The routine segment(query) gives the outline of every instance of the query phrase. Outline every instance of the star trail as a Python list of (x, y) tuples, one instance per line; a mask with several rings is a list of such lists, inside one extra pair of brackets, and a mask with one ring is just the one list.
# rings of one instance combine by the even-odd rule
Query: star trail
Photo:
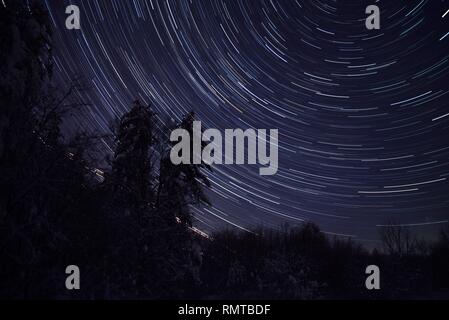
[[(78, 95), (91, 106), (66, 121), (68, 131), (78, 128), (107, 133), (111, 122), (129, 109), (136, 98), (151, 105), (159, 115), (177, 120), (193, 109), (205, 127), (223, 129), (231, 128), (279, 128), (279, 170), (275, 176), (259, 176), (257, 166), (216, 166), (210, 177), (212, 183), (211, 200), (214, 206), (209, 208), (193, 208), (198, 229), (211, 231), (226, 227), (248, 230), (257, 225), (276, 227), (284, 223), (295, 224), (307, 221), (314, 221), (328, 234), (351, 236), (362, 241), (374, 241), (380, 228), (390, 221), (413, 228), (418, 233), (428, 235), (449, 222), (449, 109), (448, 104), (449, 62), (449, 2), (437, 0), (404, 1), (270, 0), (193, 0), (187, 1), (151, 0), (45, 0), (54, 29), (55, 79), (61, 89), (77, 76), (85, 79), (88, 89)], [(81, 13), (81, 30), (65, 29), (65, 7), (71, 4), (78, 5)], [(375, 3), (380, 9), (380, 30), (366, 30), (365, 7)], [(103, 141), (106, 151), (112, 147)]]

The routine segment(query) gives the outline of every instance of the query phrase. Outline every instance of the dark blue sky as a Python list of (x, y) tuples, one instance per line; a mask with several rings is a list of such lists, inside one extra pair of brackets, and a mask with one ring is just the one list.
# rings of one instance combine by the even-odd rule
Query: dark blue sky
[[(92, 105), (85, 114), (71, 119), (71, 126), (107, 132), (110, 122), (128, 109), (136, 98), (153, 105), (159, 114), (177, 119), (192, 108), (206, 127), (213, 128), (279, 128), (279, 170), (276, 176), (258, 176), (258, 166), (217, 166), (211, 176), (213, 208), (194, 209), (198, 226), (207, 230), (229, 226), (248, 228), (256, 225), (277, 226), (285, 222), (293, 224), (311, 220), (319, 224), (325, 232), (350, 235), (362, 241), (375, 239), (380, 225), (392, 220), (412, 227), (417, 233), (429, 234), (447, 225), (449, 218), (449, 108), (448, 103), (449, 61), (449, 12), (449, 2), (439, 0), (405, 1), (318, 1), (206, 0), (178, 1), (138, 0), (76, 1), (46, 0), (54, 25), (56, 79), (61, 86), (77, 75), (82, 76), (89, 88), (81, 97)], [(78, 4), (81, 11), (81, 31), (65, 29), (65, 5)], [(377, 4), (381, 11), (381, 29), (369, 31), (365, 27), (365, 7), (370, 4)]]

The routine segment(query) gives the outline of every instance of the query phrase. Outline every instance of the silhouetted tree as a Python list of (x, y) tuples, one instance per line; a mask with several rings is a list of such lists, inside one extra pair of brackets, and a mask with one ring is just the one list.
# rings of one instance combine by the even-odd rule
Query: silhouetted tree
[(84, 153), (88, 146), (78, 138), (65, 142), (61, 134), (61, 123), (67, 109), (79, 106), (79, 102), (69, 101), (78, 87), (76, 83), (62, 94), (51, 86), (52, 74), (51, 35), (48, 15), (37, 1), (22, 2), (5, 0), (0, 7), (0, 74), (0, 105), (0, 176), (0, 262), (0, 297), (14, 298), (53, 297), (64, 297), (65, 267), (75, 261), (85, 267), (96, 263), (94, 252), (101, 252), (100, 240), (96, 218), (91, 212), (96, 212), (95, 191), (89, 182), (93, 174), (84, 158)]
[[(210, 187), (210, 183), (204, 171), (205, 170), (211, 170), (210, 166), (203, 163), (195, 165), (193, 159), (195, 155), (191, 151), (190, 158), (190, 164), (184, 164), (174, 165), (170, 159), (170, 145), (165, 150), (162, 156), (160, 166), (160, 174), (157, 205), (162, 210), (169, 211), (173, 218), (177, 219), (180, 223), (190, 225), (192, 224), (191, 214), (189, 208), (190, 205), (206, 204), (210, 205), (209, 200), (204, 191), (204, 188)], [(186, 115), (177, 128), (184, 129), (190, 134), (190, 147), (193, 151), (193, 123), (195, 120), (195, 115), (193, 111)]]
[(390, 221), (390, 222), (381, 227), (380, 231), (381, 239), (383, 243), (385, 250), (391, 255), (395, 255), (400, 257), (409, 255), (415, 252), (416, 246), (416, 239), (412, 235), (409, 229), (401, 225), (394, 221)]
[(180, 296), (194, 279), (193, 240), (189, 226), (190, 226), (189, 205), (199, 202), (200, 197), (205, 198), (202, 188), (195, 179), (199, 177), (205, 178), (196, 167), (185, 166), (179, 167), (172, 165), (160, 150), (168, 150), (169, 146), (165, 144), (166, 140), (157, 138), (157, 128), (161, 127), (157, 122), (152, 111), (147, 107), (142, 106), (139, 102), (135, 102), (134, 107), (121, 118), (116, 136), (117, 142), (110, 172), (106, 174), (104, 186), (106, 196), (105, 205), (111, 216), (113, 228), (112, 263), (116, 268), (110, 278), (118, 279), (118, 294), (143, 298), (153, 297)]

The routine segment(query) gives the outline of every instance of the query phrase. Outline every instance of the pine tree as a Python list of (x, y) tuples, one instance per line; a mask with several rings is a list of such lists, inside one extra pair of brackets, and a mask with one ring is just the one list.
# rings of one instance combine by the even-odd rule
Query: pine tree
[[(168, 149), (162, 157), (160, 167), (160, 174), (158, 196), (158, 205), (162, 210), (167, 211), (171, 219), (175, 219), (180, 223), (188, 226), (192, 226), (192, 219), (189, 207), (191, 205), (205, 204), (210, 205), (210, 201), (205, 193), (204, 189), (210, 187), (210, 183), (204, 171), (212, 168), (206, 164), (193, 164), (193, 154), (191, 154), (190, 164), (186, 164), (174, 165), (170, 159), (170, 149)], [(192, 111), (186, 115), (177, 127), (188, 131), (191, 137), (193, 136), (193, 123), (195, 120), (195, 113)], [(193, 139), (191, 139), (191, 150), (193, 150)], [(164, 204), (169, 206), (164, 208)]]
[[(168, 141), (162, 148), (159, 170), (159, 183), (156, 198), (156, 207), (158, 211), (162, 216), (167, 227), (170, 235), (167, 239), (167, 243), (172, 253), (169, 259), (178, 266), (172, 275), (178, 282), (182, 281), (184, 289), (193, 291), (195, 287), (200, 284), (199, 272), (202, 253), (198, 251), (199, 247), (191, 230), (192, 224), (192, 215), (189, 207), (193, 205), (211, 204), (205, 193), (205, 188), (210, 187), (210, 183), (204, 171), (205, 170), (211, 170), (210, 166), (203, 164), (193, 164), (192, 158), (189, 164), (174, 165), (170, 159), (170, 152), (172, 144)], [(192, 112), (184, 116), (183, 120), (174, 128), (181, 128), (187, 130), (192, 137), (193, 131), (193, 123), (196, 115)], [(180, 294), (189, 294), (187, 291)]]
[(29, 6), (19, 1), (11, 1), (5, 0), (0, 7), (0, 103), (2, 107), (0, 115), (0, 161), (7, 161), (10, 153), (17, 154), (21, 152), (20, 157), (25, 159), (27, 149), (16, 150), (16, 145), (31, 142), (34, 130), (31, 126), (34, 122), (33, 113), (36, 103), (41, 97), (52, 74), (51, 36), (50, 25), (48, 16), (39, 3), (32, 2)]
[(142, 105), (139, 101), (135, 101), (132, 109), (121, 117), (116, 134), (116, 146), (110, 173), (106, 174), (104, 185), (107, 209), (110, 214), (111, 230), (110, 228), (111, 250), (110, 262), (113, 267), (108, 276), (116, 280), (116, 291), (113, 295), (129, 295), (133, 297), (142, 297), (151, 295), (151, 290), (146, 285), (152, 282), (148, 276), (151, 272), (152, 266), (150, 248), (155, 248), (155, 239), (152, 230), (157, 227), (158, 219), (153, 207), (154, 198), (155, 178), (154, 158), (155, 156), (154, 145), (156, 141), (154, 133), (154, 114), (149, 107)]
[[(161, 126), (150, 109), (136, 102), (131, 110), (120, 119), (116, 140), (117, 144), (110, 174), (106, 175), (105, 186), (111, 204), (108, 209), (112, 214), (113, 235), (112, 248), (114, 252), (112, 262), (115, 269), (112, 273), (115, 280), (127, 274), (128, 278), (121, 278), (116, 285), (119, 289), (117, 294), (145, 298), (181, 297), (187, 288), (193, 284), (198, 272), (195, 268), (192, 256), (194, 255), (192, 234), (190, 229), (191, 223), (190, 205), (208, 202), (202, 184), (209, 186), (208, 178), (202, 173), (203, 165), (182, 166), (174, 166), (168, 157), (170, 146), (158, 131)], [(194, 115), (190, 113), (179, 125), (191, 131)]]
[[(86, 231), (92, 224), (88, 199), (92, 199), (92, 191), (86, 180), (87, 171), (81, 148), (71, 149), (63, 141), (60, 130), (63, 114), (62, 110), (69, 94), (61, 96), (55, 91), (51, 91), (52, 65), (50, 24), (48, 15), (37, 1), (14, 1), (4, 0), (0, 6), (0, 103), (0, 205), (0, 281), (0, 297), (17, 298), (49, 298), (61, 294), (58, 290), (64, 282), (63, 270), (68, 259), (84, 257), (87, 250), (95, 248)], [(85, 224), (77, 224), (81, 219)], [(82, 243), (82, 238), (88, 239)]]
[(109, 177), (109, 182), (113, 189), (112, 189), (115, 205), (123, 205), (136, 209), (145, 208), (149, 206), (154, 198), (154, 164), (152, 160), (154, 156), (152, 148), (155, 141), (154, 133), (153, 113), (149, 107), (145, 107), (137, 100), (132, 109), (121, 118), (116, 137), (116, 147), (112, 167), (112, 171)]

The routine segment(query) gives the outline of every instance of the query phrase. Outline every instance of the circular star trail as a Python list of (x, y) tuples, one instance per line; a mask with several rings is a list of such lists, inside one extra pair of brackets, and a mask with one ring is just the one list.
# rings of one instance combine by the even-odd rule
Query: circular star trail
[[(84, 78), (89, 89), (79, 94), (91, 107), (68, 122), (68, 127), (108, 132), (110, 122), (128, 110), (136, 98), (153, 105), (158, 114), (178, 120), (188, 111), (194, 110), (205, 127), (223, 129), (232, 128), (254, 128), (279, 129), (279, 172), (273, 176), (258, 176), (258, 166), (216, 166), (211, 176), (213, 208), (194, 208), (196, 224), (207, 231), (229, 226), (247, 230), (257, 225), (274, 226), (312, 221), (318, 224), (326, 233), (351, 236), (361, 240), (373, 241), (383, 224), (393, 220), (426, 235), (449, 222), (449, 108), (448, 104), (449, 60), (449, 2), (436, 0), (404, 1), (335, 1), (215, 0), (199, 1), (139, 0), (75, 1), (45, 0), (54, 28), (55, 76), (61, 88), (77, 76)], [(67, 30), (65, 8), (68, 4), (78, 4), (81, 14), (81, 30)], [(380, 30), (367, 30), (365, 9), (370, 3), (380, 7)]]

